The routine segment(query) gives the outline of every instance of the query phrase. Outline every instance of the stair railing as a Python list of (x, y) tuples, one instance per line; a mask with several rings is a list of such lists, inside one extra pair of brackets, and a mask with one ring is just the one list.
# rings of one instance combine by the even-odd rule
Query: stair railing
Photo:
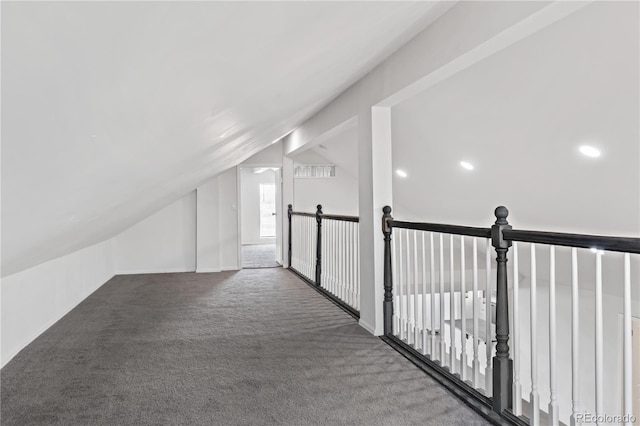
[[(383, 208), (382, 227), (384, 238), (384, 334), (387, 341), (413, 360), (423, 363), (434, 376), (453, 386), (482, 414), (519, 424), (570, 424), (615, 422), (630, 425), (634, 422), (632, 398), (632, 308), (638, 309), (638, 293), (632, 304), (632, 290), (640, 281), (640, 238), (632, 238), (515, 230), (507, 222), (508, 210), (502, 206), (495, 210), (496, 222), (489, 228), (481, 228), (394, 220), (389, 206)], [(592, 318), (579, 318), (586, 297), (594, 313)], [(614, 331), (618, 320), (615, 311), (622, 316), (621, 339)], [(529, 258), (518, 258), (518, 245), (529, 253)], [(539, 258), (540, 245), (547, 246), (548, 257)], [(570, 350), (559, 352), (558, 335), (566, 336), (559, 347)], [(621, 294), (619, 306), (612, 302), (617, 291)], [(559, 311), (568, 321), (558, 321)], [(593, 370), (582, 368), (592, 362)], [(636, 285), (632, 287), (632, 272)], [(603, 294), (604, 287), (611, 294)]]

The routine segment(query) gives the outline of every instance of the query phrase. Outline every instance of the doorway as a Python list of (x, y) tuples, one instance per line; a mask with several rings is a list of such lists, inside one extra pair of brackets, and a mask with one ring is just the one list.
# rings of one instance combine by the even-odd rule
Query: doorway
[(240, 168), (240, 207), (241, 263), (243, 269), (280, 267), (282, 262), (281, 255), (281, 167), (257, 167), (252, 166)]

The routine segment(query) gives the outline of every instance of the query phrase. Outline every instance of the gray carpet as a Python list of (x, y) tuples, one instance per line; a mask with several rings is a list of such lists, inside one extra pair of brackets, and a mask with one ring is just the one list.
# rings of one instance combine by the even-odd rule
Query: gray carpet
[(208, 274), (170, 274), (119, 276), (112, 279), (20, 353), (1, 372), (1, 425), (398, 425), (480, 425), (486, 422), (376, 337), (370, 335), (349, 316), (286, 270), (277, 268)]
[(248, 245), (242, 245), (241, 251), (242, 257), (242, 268), (266, 268), (277, 267), (281, 266), (276, 261), (276, 249), (275, 244), (250, 244)]

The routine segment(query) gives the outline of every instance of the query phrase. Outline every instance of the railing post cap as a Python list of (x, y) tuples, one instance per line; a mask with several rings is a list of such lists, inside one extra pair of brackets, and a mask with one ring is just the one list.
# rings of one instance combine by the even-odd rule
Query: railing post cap
[(383, 209), (382, 208), (384, 214), (387, 215), (391, 213), (392, 209), (391, 207), (387, 205), (388, 206), (384, 206)]
[(495, 213), (496, 219), (495, 224), (491, 227), (492, 245), (497, 249), (508, 249), (513, 243), (509, 240), (505, 240), (502, 233), (503, 230), (509, 230), (513, 228), (508, 224), (507, 218), (509, 213), (507, 208), (503, 206), (500, 206), (495, 209)]
[(509, 212), (507, 208), (503, 206), (498, 206), (495, 210), (496, 222), (494, 222), (498, 225), (504, 225), (508, 224), (507, 219)]

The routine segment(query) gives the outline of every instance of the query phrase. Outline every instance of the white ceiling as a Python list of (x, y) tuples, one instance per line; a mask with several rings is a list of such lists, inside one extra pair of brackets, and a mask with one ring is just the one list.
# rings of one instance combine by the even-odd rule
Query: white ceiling
[(293, 128), (358, 79), (428, 24), (434, 3), (428, 2), (2, 2), (2, 273), (3, 277), (110, 237), (191, 190), (200, 183), (252, 155)]
[[(427, 90), (393, 109), (393, 165), (408, 171), (407, 179), (394, 177), (394, 205), (400, 203), (426, 221), (488, 226), (494, 221), (493, 209), (502, 203), (511, 209), (511, 221), (517, 228), (639, 236), (640, 230), (640, 92), (638, 2), (595, 2), (574, 14)], [(581, 144), (595, 145), (603, 151), (600, 159), (588, 158), (577, 152)], [(476, 170), (466, 171), (458, 163), (463, 160), (473, 163)], [(406, 218), (405, 212), (396, 210), (395, 217)]]

